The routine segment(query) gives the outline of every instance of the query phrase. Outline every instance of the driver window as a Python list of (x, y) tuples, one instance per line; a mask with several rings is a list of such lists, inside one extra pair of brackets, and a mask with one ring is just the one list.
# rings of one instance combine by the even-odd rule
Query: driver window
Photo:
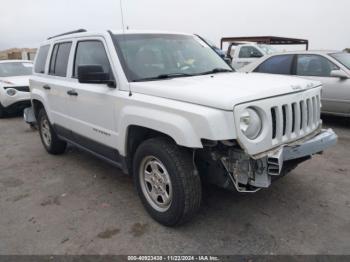
[(334, 64), (324, 57), (323, 57), (319, 55), (298, 55), (297, 65), (297, 69), (296, 74), (302, 76), (308, 76), (327, 77), (331, 77), (331, 71), (334, 70), (339, 70), (339, 67)]
[(259, 58), (263, 56), (263, 55), (257, 48), (250, 46), (242, 46), (240, 50), (239, 57), (240, 58)]
[(73, 77), (77, 79), (77, 75), (78, 67), (82, 65), (99, 65), (103, 67), (104, 73), (109, 73), (111, 76), (111, 69), (110, 65), (104, 46), (102, 42), (96, 40), (93, 40), (89, 41), (82, 41), (78, 42), (76, 50), (74, 65), (74, 68)]

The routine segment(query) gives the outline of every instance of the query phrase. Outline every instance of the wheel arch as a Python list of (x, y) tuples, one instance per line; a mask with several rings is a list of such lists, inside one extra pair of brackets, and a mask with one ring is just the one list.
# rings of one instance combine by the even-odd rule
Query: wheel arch
[(129, 174), (132, 174), (132, 165), (133, 157), (137, 149), (141, 144), (142, 142), (152, 138), (156, 138), (156, 137), (168, 139), (170, 141), (175, 144), (177, 144), (174, 138), (167, 134), (156, 130), (151, 128), (133, 124), (134, 125), (129, 125), (126, 132), (125, 149), (126, 161)]
[(36, 119), (38, 119), (38, 116), (41, 109), (43, 108), (45, 109), (44, 105), (40, 100), (36, 99), (32, 99), (32, 103), (34, 114)]

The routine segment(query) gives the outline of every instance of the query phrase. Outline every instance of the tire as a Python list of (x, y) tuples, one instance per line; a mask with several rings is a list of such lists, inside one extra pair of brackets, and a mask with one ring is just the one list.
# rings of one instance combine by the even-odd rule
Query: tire
[(134, 180), (138, 194), (145, 208), (153, 219), (165, 226), (176, 226), (184, 223), (192, 218), (197, 212), (200, 207), (202, 194), (201, 182), (198, 172), (194, 171), (191, 153), (186, 150), (181, 148), (165, 138), (152, 138), (142, 143), (136, 151), (133, 161), (133, 174)]
[(0, 102), (0, 118), (4, 118), (6, 115), (5, 109), (4, 108), (1, 104)]
[(38, 128), (42, 143), (47, 152), (51, 154), (56, 155), (63, 154), (65, 151), (67, 144), (66, 142), (60, 139), (59, 139), (52, 126), (50, 123), (45, 110), (43, 108), (39, 111), (38, 118)]

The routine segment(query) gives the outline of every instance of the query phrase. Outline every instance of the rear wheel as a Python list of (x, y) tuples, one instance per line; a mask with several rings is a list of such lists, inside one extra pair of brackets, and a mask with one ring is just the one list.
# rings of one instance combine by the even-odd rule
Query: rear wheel
[(199, 209), (201, 201), (201, 184), (199, 176), (194, 170), (192, 159), (192, 155), (186, 150), (179, 147), (167, 139), (161, 138), (154, 138), (146, 141), (141, 144), (137, 150), (134, 157), (133, 166), (134, 181), (139, 195), (143, 204), (148, 212), (155, 220), (164, 225), (169, 226), (174, 226), (179, 225), (187, 221), (193, 217)]
[(38, 116), (38, 126), (41, 139), (43, 145), (47, 152), (55, 155), (64, 153), (64, 152), (66, 148), (66, 142), (58, 138), (58, 137), (51, 125), (47, 116), (46, 111), (42, 108), (39, 113)]

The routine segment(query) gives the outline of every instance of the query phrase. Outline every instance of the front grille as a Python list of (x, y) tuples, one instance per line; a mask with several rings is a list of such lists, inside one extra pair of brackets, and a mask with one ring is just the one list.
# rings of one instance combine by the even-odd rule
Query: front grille
[(11, 87), (3, 87), (6, 89), (12, 88), (18, 90), (16, 91), (25, 92), (30, 92), (30, 90), (29, 86), (15, 86)]
[(314, 95), (316, 96), (309, 97), (303, 100), (289, 104), (283, 104), (279, 106), (275, 106), (271, 108), (272, 130), (272, 139), (277, 143), (299, 137), (317, 128), (320, 122), (320, 99), (319, 95)]

